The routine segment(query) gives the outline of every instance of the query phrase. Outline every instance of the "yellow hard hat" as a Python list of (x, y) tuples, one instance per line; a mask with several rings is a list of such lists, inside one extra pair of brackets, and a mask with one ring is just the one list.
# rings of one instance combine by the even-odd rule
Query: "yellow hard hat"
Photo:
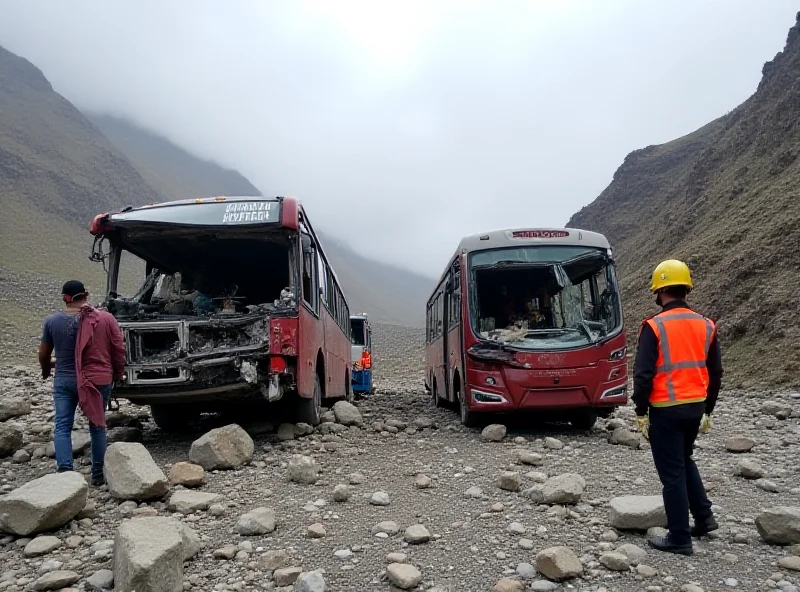
[(693, 286), (690, 271), (688, 267), (684, 262), (677, 260), (665, 260), (658, 265), (652, 273), (651, 290), (654, 293), (664, 288), (672, 286), (686, 286), (691, 290)]

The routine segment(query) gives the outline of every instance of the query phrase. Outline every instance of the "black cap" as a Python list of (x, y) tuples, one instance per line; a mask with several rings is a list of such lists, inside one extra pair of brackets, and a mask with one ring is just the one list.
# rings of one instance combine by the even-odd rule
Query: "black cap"
[(86, 291), (83, 283), (77, 280), (71, 280), (66, 282), (63, 286), (62, 290), (62, 294), (69, 297), (73, 299), (77, 296), (84, 295)]

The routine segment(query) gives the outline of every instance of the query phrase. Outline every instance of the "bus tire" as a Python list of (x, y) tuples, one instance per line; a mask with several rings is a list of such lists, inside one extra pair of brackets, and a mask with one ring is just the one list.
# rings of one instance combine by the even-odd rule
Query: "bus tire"
[(593, 410), (576, 411), (570, 418), (570, 422), (573, 427), (579, 430), (588, 431), (592, 429), (596, 422), (598, 417), (597, 413)]
[(310, 398), (298, 397), (296, 412), (296, 419), (298, 423), (306, 423), (310, 425), (315, 426), (320, 423), (320, 408), (322, 404), (322, 387), (319, 374), (315, 372), (315, 378), (313, 396)]
[(431, 389), (431, 394), (433, 403), (435, 407), (440, 408), (444, 406), (444, 402), (439, 396), (438, 389), (436, 388), (436, 384), (435, 380), (431, 382), (433, 385)]
[(352, 403), (354, 399), (354, 394), (352, 386), (352, 380), (349, 371), (346, 371), (345, 380), (345, 394), (344, 399), (348, 402)]
[(152, 417), (154, 422), (163, 432), (180, 433), (188, 431), (190, 422), (198, 416), (192, 409), (182, 405), (151, 405), (150, 408)]
[(475, 427), (477, 424), (477, 414), (469, 410), (466, 403), (465, 403), (463, 394), (460, 391), (456, 393), (461, 423), (466, 427)]

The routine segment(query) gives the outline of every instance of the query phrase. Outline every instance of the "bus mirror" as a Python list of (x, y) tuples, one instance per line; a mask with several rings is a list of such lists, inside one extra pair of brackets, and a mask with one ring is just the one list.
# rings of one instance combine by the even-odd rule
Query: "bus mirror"
[(302, 249), (304, 254), (310, 254), (313, 250), (313, 243), (310, 235), (303, 233), (301, 236), (301, 243)]

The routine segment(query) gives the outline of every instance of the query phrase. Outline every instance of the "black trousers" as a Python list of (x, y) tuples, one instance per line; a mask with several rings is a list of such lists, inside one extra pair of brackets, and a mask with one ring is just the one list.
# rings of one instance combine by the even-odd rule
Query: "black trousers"
[(691, 535), (689, 523), (689, 512), (698, 523), (712, 517), (711, 503), (708, 499), (697, 467), (692, 457), (694, 444), (698, 434), (701, 420), (705, 407), (703, 402), (657, 408), (652, 406), (649, 411), (650, 419), (649, 437), (654, 463), (663, 487), (663, 497), (667, 516), (670, 538), (675, 544), (691, 543)]

